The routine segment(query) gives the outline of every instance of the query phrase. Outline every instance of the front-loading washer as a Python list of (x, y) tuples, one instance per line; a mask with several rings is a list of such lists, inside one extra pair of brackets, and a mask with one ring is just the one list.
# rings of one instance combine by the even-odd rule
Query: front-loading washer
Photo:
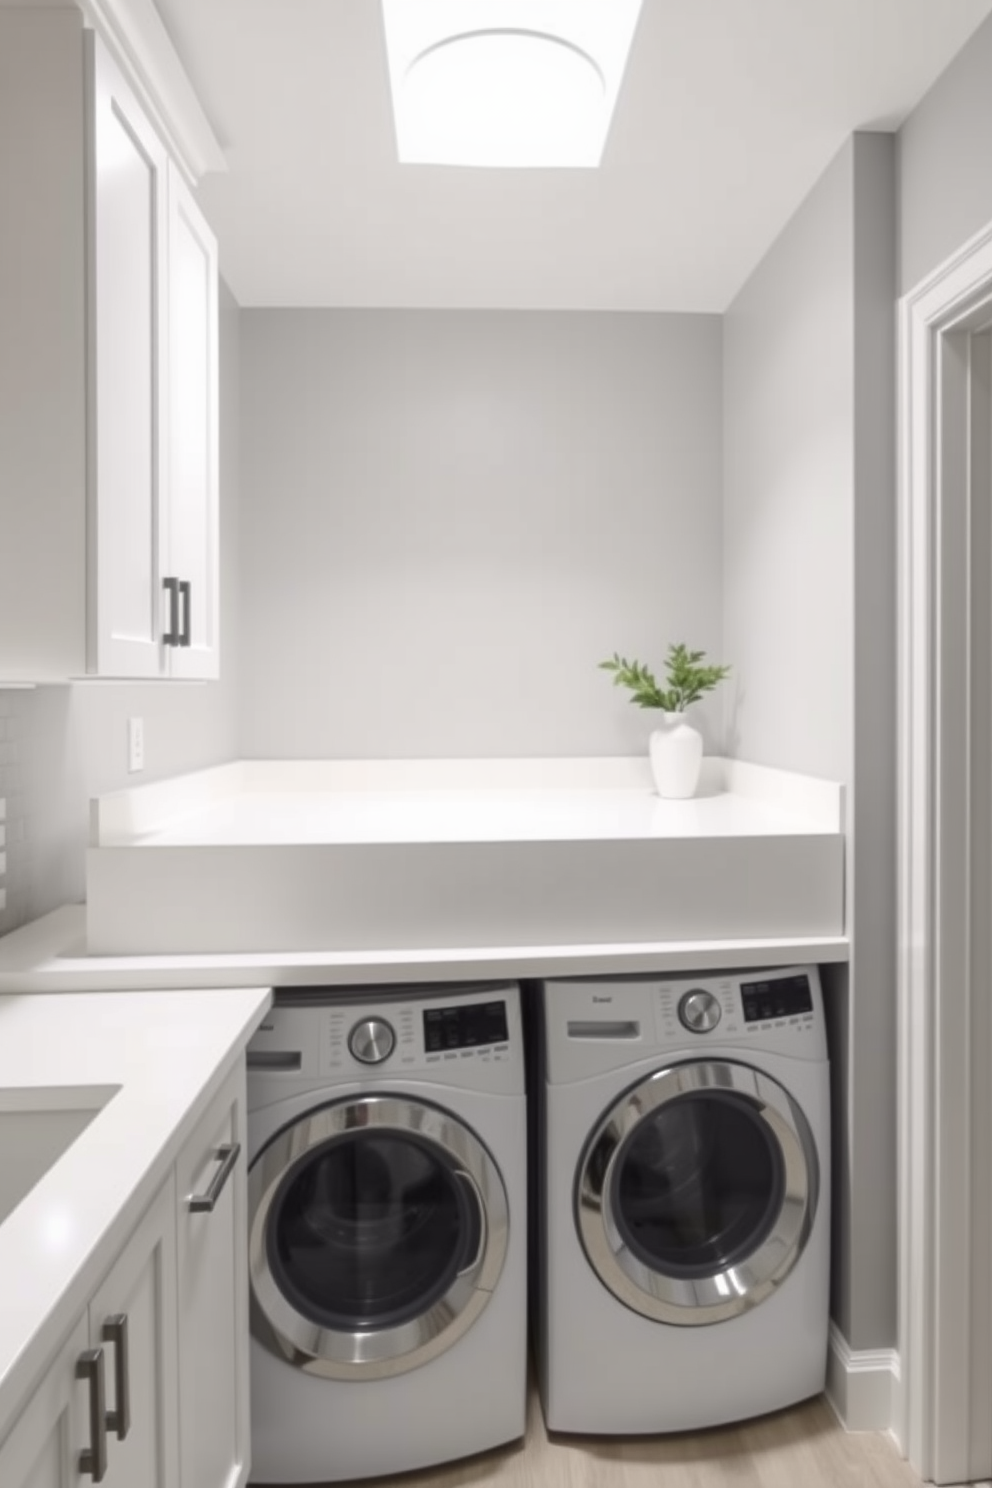
[(526, 1106), (519, 988), (514, 983), (452, 988), (277, 990), (273, 1009), (248, 1047), (249, 1236), (252, 1482), (270, 1484), (327, 1482), (398, 1472), (472, 1454), (524, 1435), (526, 1397)]
[(597, 1434), (681, 1431), (756, 1416), (816, 1394), (825, 1384), (829, 1320), (829, 1069), (818, 971), (809, 966), (738, 973), (549, 981), (536, 987), (536, 1202), (538, 1267), (535, 1326), (542, 1403), (549, 1429)]

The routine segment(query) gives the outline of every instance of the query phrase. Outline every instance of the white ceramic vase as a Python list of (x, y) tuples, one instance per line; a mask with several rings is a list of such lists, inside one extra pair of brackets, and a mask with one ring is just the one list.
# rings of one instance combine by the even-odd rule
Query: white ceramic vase
[(648, 738), (651, 768), (657, 793), (661, 798), (682, 799), (693, 797), (698, 783), (703, 753), (703, 743), (701, 733), (686, 721), (685, 712), (663, 712), (658, 713), (659, 722)]

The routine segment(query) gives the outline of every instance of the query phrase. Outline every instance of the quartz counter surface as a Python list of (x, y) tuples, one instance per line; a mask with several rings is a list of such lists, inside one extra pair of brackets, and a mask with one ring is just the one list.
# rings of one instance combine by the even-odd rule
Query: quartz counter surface
[(651, 788), (646, 760), (612, 759), (453, 761), (243, 761), (94, 800), (87, 866), (87, 951), (98, 956), (267, 953), (413, 953), (588, 946), (661, 945), (840, 937), (843, 933), (844, 855), (842, 787), (733, 760), (707, 759), (699, 792), (690, 800), (660, 800)]

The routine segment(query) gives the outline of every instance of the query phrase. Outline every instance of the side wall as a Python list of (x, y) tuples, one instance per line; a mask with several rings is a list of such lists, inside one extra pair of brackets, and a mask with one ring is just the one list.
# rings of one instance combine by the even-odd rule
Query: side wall
[(725, 318), (724, 653), (737, 664), (738, 686), (727, 695), (727, 730), (732, 752), (745, 759), (842, 780), (848, 791), (847, 916), (853, 947), (850, 967), (832, 975), (827, 990), (835, 1107), (833, 1315), (853, 1348), (882, 1348), (895, 1341), (895, 1211), (893, 894), (892, 887), (894, 592), (894, 326), (895, 248), (894, 144), (891, 136), (859, 134), (847, 142), (731, 305)]
[[(241, 746), (245, 756), (415, 757), (631, 754), (645, 749), (651, 716), (631, 706), (596, 664), (615, 650), (661, 667), (668, 642), (683, 640), (714, 655), (721, 637), (721, 320), (719, 316), (391, 311), (256, 311), (242, 315), (242, 606), (239, 632), (245, 658)], [(700, 713), (711, 750), (719, 748), (719, 700)]]
[(222, 287), (220, 329), (221, 584), (221, 682), (200, 684), (87, 682), (20, 692), (0, 690), (0, 793), (8, 798), (7, 847), (8, 903), (0, 915), (0, 934), (63, 903), (83, 900), (89, 797), (136, 782), (126, 769), (127, 717), (141, 715), (145, 725), (146, 769), (141, 779), (149, 781), (236, 757), (238, 533), (239, 310), (232, 296)]
[(951, 63), (903, 125), (899, 133), (899, 293), (907, 292), (992, 219), (992, 17), (988, 18)]

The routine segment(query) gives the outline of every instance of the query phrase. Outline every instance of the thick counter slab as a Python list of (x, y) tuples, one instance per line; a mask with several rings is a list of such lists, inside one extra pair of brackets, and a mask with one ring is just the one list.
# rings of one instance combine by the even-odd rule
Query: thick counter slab
[(62, 1108), (94, 1115), (40, 1178), (0, 1222), (0, 1273), (5, 1279), (0, 1298), (0, 1437), (136, 1222), (272, 1001), (267, 986), (226, 990), (0, 997), (0, 1109), (12, 1113)]
[(837, 937), (843, 935), (842, 792), (840, 786), (730, 761), (708, 760), (699, 796), (689, 801), (662, 801), (652, 792), (646, 760), (507, 761), (251, 761), (103, 797), (93, 805), (87, 872), (87, 949), (94, 956), (299, 952), (424, 951), (447, 948), (619, 945)]
[(85, 906), (68, 904), (0, 939), (0, 994), (38, 992), (130, 991), (137, 988), (235, 987), (254, 982), (278, 987), (329, 986), (367, 987), (371, 995), (384, 984), (466, 982), (510, 978), (680, 972), (786, 965), (796, 962), (836, 963), (849, 959), (847, 937), (795, 937), (567, 945), (441, 947), (367, 950), (108, 956), (87, 953)]

